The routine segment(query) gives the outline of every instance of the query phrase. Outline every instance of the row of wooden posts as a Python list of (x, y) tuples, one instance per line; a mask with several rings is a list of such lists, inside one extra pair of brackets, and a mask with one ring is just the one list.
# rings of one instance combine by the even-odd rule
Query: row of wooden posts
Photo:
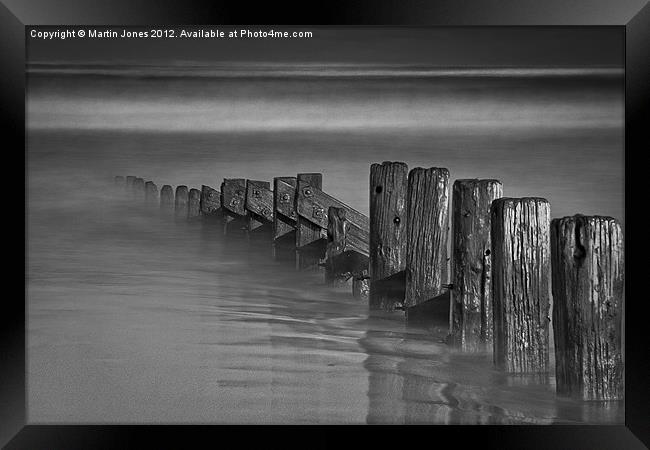
[[(458, 179), (453, 183), (451, 221), (452, 229), (451, 258), (447, 254), (449, 231), (449, 171), (444, 168), (415, 168), (409, 171), (405, 162), (384, 162), (370, 166), (370, 214), (369, 218), (323, 191), (321, 173), (305, 173), (292, 177), (274, 177), (272, 190), (269, 182), (243, 179), (224, 179), (219, 191), (203, 184), (201, 190), (164, 185), (159, 192), (155, 183), (131, 176), (115, 178), (117, 183), (138, 199), (174, 212), (177, 218), (217, 218), (225, 233), (244, 231), (247, 236), (267, 236), (272, 242), (275, 259), (291, 258), (299, 270), (324, 268), (327, 283), (336, 283), (352, 278), (352, 296), (368, 299), (370, 309), (391, 310), (404, 309), (408, 322), (423, 317), (448, 314), (450, 326), (449, 342), (465, 351), (492, 351), (496, 367), (512, 374), (549, 372), (549, 324), (553, 322), (557, 393), (589, 400), (619, 400), (623, 398), (622, 321), (623, 293), (623, 242), (620, 224), (611, 217), (577, 215), (551, 220), (549, 201), (542, 198), (505, 198), (501, 181), (488, 179)], [(451, 259), (451, 278), (446, 270)], [(551, 322), (551, 289), (553, 306)]]

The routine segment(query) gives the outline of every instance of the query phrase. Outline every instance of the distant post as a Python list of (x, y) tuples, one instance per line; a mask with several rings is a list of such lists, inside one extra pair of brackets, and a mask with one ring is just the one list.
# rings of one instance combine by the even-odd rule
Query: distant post
[(188, 197), (189, 195), (187, 186), (181, 185), (182, 186), (177, 186), (175, 194), (175, 218), (180, 220), (181, 219), (188, 219)]
[(200, 202), (201, 192), (197, 189), (193, 188), (189, 190), (188, 199), (188, 218), (192, 219), (198, 217), (200, 214)]
[(220, 214), (221, 204), (221, 196), (220, 192), (206, 185), (202, 185), (201, 193), (200, 198), (200, 207), (201, 215), (212, 218), (217, 216)]
[(145, 199), (145, 189), (144, 182), (143, 178), (138, 178), (134, 179), (133, 185), (134, 199), (138, 201), (144, 201)]
[(229, 234), (235, 230), (235, 235), (246, 235), (245, 231), (248, 226), (248, 219), (245, 207), (246, 193), (246, 179), (239, 179), (229, 178), (223, 180), (221, 187), (221, 203), (224, 214), (223, 216), (224, 226), (224, 234)]
[(549, 338), (550, 278), (551, 274), (550, 255), (550, 206), (547, 200), (540, 198), (501, 198), (493, 201), (491, 208), (491, 236), (493, 319), (494, 323), (493, 359), (497, 367), (509, 373), (544, 373), (548, 371), (549, 357)]
[(161, 210), (171, 212), (174, 208), (175, 203), (174, 194), (173, 188), (169, 185), (165, 185), (161, 188), (160, 195), (160, 206)]
[(447, 283), (447, 244), (449, 228), (448, 219), (449, 195), (449, 171), (444, 168), (413, 168), (408, 175), (406, 238), (407, 242), (406, 263), (405, 299), (404, 306), (410, 308), (439, 296), (443, 293), (443, 283)]
[[(297, 216), (296, 235), (296, 268), (299, 270), (310, 268), (319, 269), (321, 257), (311, 252), (298, 249), (322, 237), (322, 228), (302, 217)], [(302, 173), (297, 175), (297, 179), (298, 185), (302, 184), (311, 186), (317, 189), (322, 189), (322, 173)], [(297, 195), (295, 200), (297, 201)]]
[(127, 176), (126, 179), (126, 192), (128, 197), (132, 199), (134, 195), (133, 196), (134, 186), (134, 182), (136, 178), (135, 176)]
[(147, 181), (145, 184), (145, 201), (147, 205), (151, 206), (155, 206), (159, 205), (159, 198), (157, 186), (151, 181)]
[(556, 364), (556, 385), (558, 394), (575, 397), (585, 400), (623, 400), (624, 394), (622, 347), (622, 320), (624, 273), (623, 235), (620, 224), (611, 217), (577, 215), (552, 220), (551, 227), (553, 318)]
[(502, 183), (496, 180), (461, 179), (454, 182), (452, 197), (452, 228), (453, 232), (452, 251), (452, 278), (450, 328), (452, 341), (464, 351), (492, 351), (492, 302), (490, 281), (491, 272), (490, 208), (493, 200), (502, 197)]
[(390, 289), (381, 286), (380, 281), (404, 271), (406, 267), (406, 203), (408, 167), (405, 163), (387, 161), (380, 164), (372, 164), (370, 171), (369, 264), (369, 309), (379, 309), (392, 310), (396, 302), (403, 302), (403, 292), (397, 299)]

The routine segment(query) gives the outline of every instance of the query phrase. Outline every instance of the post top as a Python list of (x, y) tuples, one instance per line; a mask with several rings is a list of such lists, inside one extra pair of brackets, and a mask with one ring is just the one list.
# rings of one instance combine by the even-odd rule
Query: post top
[(585, 215), (578, 213), (572, 216), (566, 216), (559, 218), (552, 219), (552, 223), (561, 223), (582, 222), (582, 223), (590, 221), (595, 222), (612, 222), (620, 225), (619, 221), (615, 218), (610, 216), (596, 215)]
[(463, 184), (481, 184), (479, 183), (488, 184), (494, 183), (497, 184), (501, 184), (503, 183), (499, 180), (495, 179), (481, 179), (476, 178), (472, 179), (456, 179), (454, 183), (455, 185), (458, 184), (458, 185)]
[(547, 199), (540, 197), (521, 197), (517, 198), (513, 197), (504, 197), (493, 200), (493, 204), (509, 204), (532, 203), (542, 203), (549, 204), (549, 201)]
[(406, 168), (408, 167), (406, 163), (398, 161), (384, 161), (381, 163), (373, 163), (372, 166), (373, 167), (393, 165), (398, 166), (403, 166)]
[(433, 167), (428, 168), (418, 167), (414, 167), (409, 173), (409, 177), (416, 173), (428, 172), (435, 173), (442, 176), (449, 177), (450, 173), (448, 169), (447, 168)]

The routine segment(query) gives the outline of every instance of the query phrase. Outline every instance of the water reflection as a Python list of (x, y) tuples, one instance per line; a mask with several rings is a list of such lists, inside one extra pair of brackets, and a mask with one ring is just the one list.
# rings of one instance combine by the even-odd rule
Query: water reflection
[(440, 328), (416, 329), (395, 322), (385, 313), (375, 314), (373, 325), (359, 342), (368, 356), (363, 365), (368, 372), (369, 387), (368, 391), (369, 403), (367, 422), (373, 424), (500, 424), (607, 423), (618, 423), (622, 422), (623, 404), (583, 402), (555, 397), (554, 377), (548, 374), (508, 375), (495, 370), (492, 365), (491, 355), (487, 353), (463, 354), (443, 344), (445, 334)]

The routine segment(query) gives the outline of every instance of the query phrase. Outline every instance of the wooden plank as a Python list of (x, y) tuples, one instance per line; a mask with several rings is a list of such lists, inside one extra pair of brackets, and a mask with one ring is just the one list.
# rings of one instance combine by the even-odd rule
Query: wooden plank
[(152, 206), (159, 206), (159, 198), (158, 189), (156, 185), (151, 181), (147, 181), (145, 184), (145, 201), (147, 205)]
[(273, 192), (271, 191), (269, 182), (253, 180), (246, 180), (246, 194), (245, 207), (248, 212), (249, 218), (249, 232), (266, 224), (273, 224)]
[(329, 219), (327, 213), (329, 207), (335, 207), (346, 210), (346, 219), (351, 225), (363, 230), (369, 230), (369, 221), (368, 217), (337, 199), (324, 192), (320, 189), (298, 180), (296, 199), (296, 211), (299, 217), (306, 220), (323, 229), (327, 229)]
[(351, 278), (366, 280), (362, 275), (368, 268), (368, 230), (361, 230), (354, 226), (347, 220), (347, 209), (331, 206), (328, 210), (328, 219), (326, 258), (326, 282), (336, 284)]
[(142, 178), (136, 177), (133, 181), (133, 199), (137, 201), (143, 201), (144, 203), (145, 197), (145, 190), (144, 181)]
[(438, 296), (418, 304), (414, 307), (406, 308), (406, 320), (408, 325), (442, 325), (447, 323), (450, 309), (450, 291), (448, 290), (442, 293)]
[(177, 187), (175, 193), (175, 207), (174, 205), (175, 217), (177, 219), (188, 219), (188, 208), (189, 194), (187, 186), (181, 185)]
[[(295, 243), (296, 267), (298, 270), (307, 269), (320, 270), (320, 264), (324, 254), (326, 235), (323, 228), (302, 217), (297, 214), (297, 193), (294, 199), (294, 209), (296, 209), (296, 222)], [(322, 189), (322, 173), (301, 173), (297, 175), (297, 183), (303, 183), (317, 189)]]
[(503, 190), (501, 182), (497, 180), (462, 179), (454, 181), (452, 197), (452, 256), (452, 282), (453, 288), (451, 292), (450, 339), (452, 343), (459, 346), (463, 351), (492, 351), (492, 305), (490, 279), (491, 271), (490, 207), (493, 200), (502, 197)]
[(193, 188), (189, 190), (188, 199), (188, 218), (192, 219), (198, 217), (200, 214), (200, 202), (201, 192), (197, 189)]
[(577, 397), (583, 400), (622, 400), (624, 396), (623, 358), (622, 351), (622, 322), (624, 275), (623, 237), (621, 227), (616, 219), (609, 217), (576, 215), (553, 220), (551, 224), (551, 244), (553, 311), (553, 320), (556, 367), (556, 386), (558, 394)]
[(206, 185), (202, 185), (200, 199), (200, 208), (201, 214), (205, 217), (211, 217), (216, 216), (220, 214), (221, 204), (221, 196), (220, 192)]
[(297, 177), (274, 177), (273, 204), (274, 217), (273, 215), (274, 227), (273, 238), (275, 240), (291, 232), (295, 232), (297, 215), (295, 209), (295, 198), (297, 181)]
[(449, 226), (448, 221), (449, 187), (449, 172), (446, 168), (416, 168), (411, 170), (408, 177), (407, 202), (407, 248), (405, 269), (406, 273), (406, 281), (404, 307), (411, 307), (436, 297), (443, 293), (443, 284), (448, 283), (447, 276), (447, 246)]
[(169, 185), (165, 185), (161, 188), (160, 195), (160, 206), (161, 210), (168, 211), (173, 211), (175, 203), (174, 194), (173, 188)]
[(224, 179), (221, 186), (221, 191), (222, 199), (221, 203), (223, 208), (230, 214), (234, 214), (240, 216), (245, 216), (246, 214), (245, 204), (246, 196), (246, 179)]
[(369, 249), (369, 270), (370, 282), (369, 305), (370, 309), (392, 310), (396, 304), (403, 302), (404, 298), (397, 298), (389, 296), (387, 291), (380, 289), (381, 285), (378, 280), (389, 277), (404, 270), (406, 266), (406, 234), (407, 204), (406, 200), (407, 188), (408, 167), (405, 163), (385, 161), (381, 164), (372, 164), (370, 171), (370, 186)]
[(493, 339), (493, 358), (497, 367), (509, 373), (544, 373), (548, 371), (549, 353), (550, 264), (550, 207), (548, 201), (542, 198), (501, 198), (493, 201), (491, 208), (492, 289), (494, 334)]

